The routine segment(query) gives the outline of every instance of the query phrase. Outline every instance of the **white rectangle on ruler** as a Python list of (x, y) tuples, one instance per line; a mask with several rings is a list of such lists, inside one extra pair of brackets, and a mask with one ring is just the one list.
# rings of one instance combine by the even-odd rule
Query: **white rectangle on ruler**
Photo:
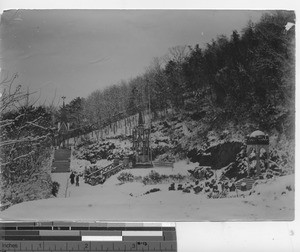
[(161, 231), (122, 231), (122, 236), (162, 236), (163, 234), (163, 232)]
[(82, 236), (82, 241), (122, 241), (122, 236)]
[(144, 224), (143, 222), (143, 227), (162, 227), (162, 224), (161, 223), (153, 222), (145, 222)]
[(175, 227), (175, 223), (173, 222), (163, 222), (162, 225), (162, 227)]

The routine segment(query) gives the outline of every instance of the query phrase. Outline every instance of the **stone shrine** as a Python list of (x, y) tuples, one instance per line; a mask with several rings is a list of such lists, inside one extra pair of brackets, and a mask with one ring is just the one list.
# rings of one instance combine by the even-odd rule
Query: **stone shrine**
[[(261, 174), (261, 167), (260, 163), (261, 159), (261, 149), (265, 150), (267, 156), (266, 165), (266, 169), (268, 169), (269, 165), (269, 136), (261, 131), (257, 130), (248, 135), (247, 136), (246, 142), (247, 146), (247, 152), (248, 172), (248, 176), (250, 177), (254, 175), (259, 177)], [(255, 169), (255, 173), (251, 174), (250, 160), (250, 156), (253, 151), (255, 151), (256, 163)]]
[(139, 121), (138, 126), (136, 126), (133, 130), (133, 135), (132, 133), (133, 141), (133, 150), (135, 151), (136, 155), (136, 165), (144, 165), (151, 164), (150, 153), (150, 128), (145, 128), (141, 112), (139, 112)]

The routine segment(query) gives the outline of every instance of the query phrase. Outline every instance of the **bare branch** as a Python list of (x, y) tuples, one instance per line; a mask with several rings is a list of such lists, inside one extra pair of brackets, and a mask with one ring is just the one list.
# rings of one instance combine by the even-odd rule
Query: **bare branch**
[(47, 138), (51, 135), (48, 134), (46, 135), (34, 138), (30, 137), (26, 137), (18, 140), (13, 140), (3, 141), (0, 143), (0, 147), (1, 147), (14, 144), (16, 143), (29, 142), (39, 141), (43, 139)]

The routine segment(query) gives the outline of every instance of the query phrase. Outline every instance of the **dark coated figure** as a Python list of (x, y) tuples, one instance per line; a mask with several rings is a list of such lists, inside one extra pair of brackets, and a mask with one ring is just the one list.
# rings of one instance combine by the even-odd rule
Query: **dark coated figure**
[(75, 175), (73, 171), (70, 176), (70, 181), (73, 186), (74, 183)]
[(76, 177), (76, 186), (79, 186), (79, 174), (77, 174)]

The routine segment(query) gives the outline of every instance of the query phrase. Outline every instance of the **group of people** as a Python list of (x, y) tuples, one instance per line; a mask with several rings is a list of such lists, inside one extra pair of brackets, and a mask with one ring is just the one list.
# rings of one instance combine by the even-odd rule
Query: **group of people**
[(70, 182), (72, 186), (75, 182), (76, 180), (76, 186), (79, 186), (79, 180), (80, 174), (72, 172), (70, 175)]

